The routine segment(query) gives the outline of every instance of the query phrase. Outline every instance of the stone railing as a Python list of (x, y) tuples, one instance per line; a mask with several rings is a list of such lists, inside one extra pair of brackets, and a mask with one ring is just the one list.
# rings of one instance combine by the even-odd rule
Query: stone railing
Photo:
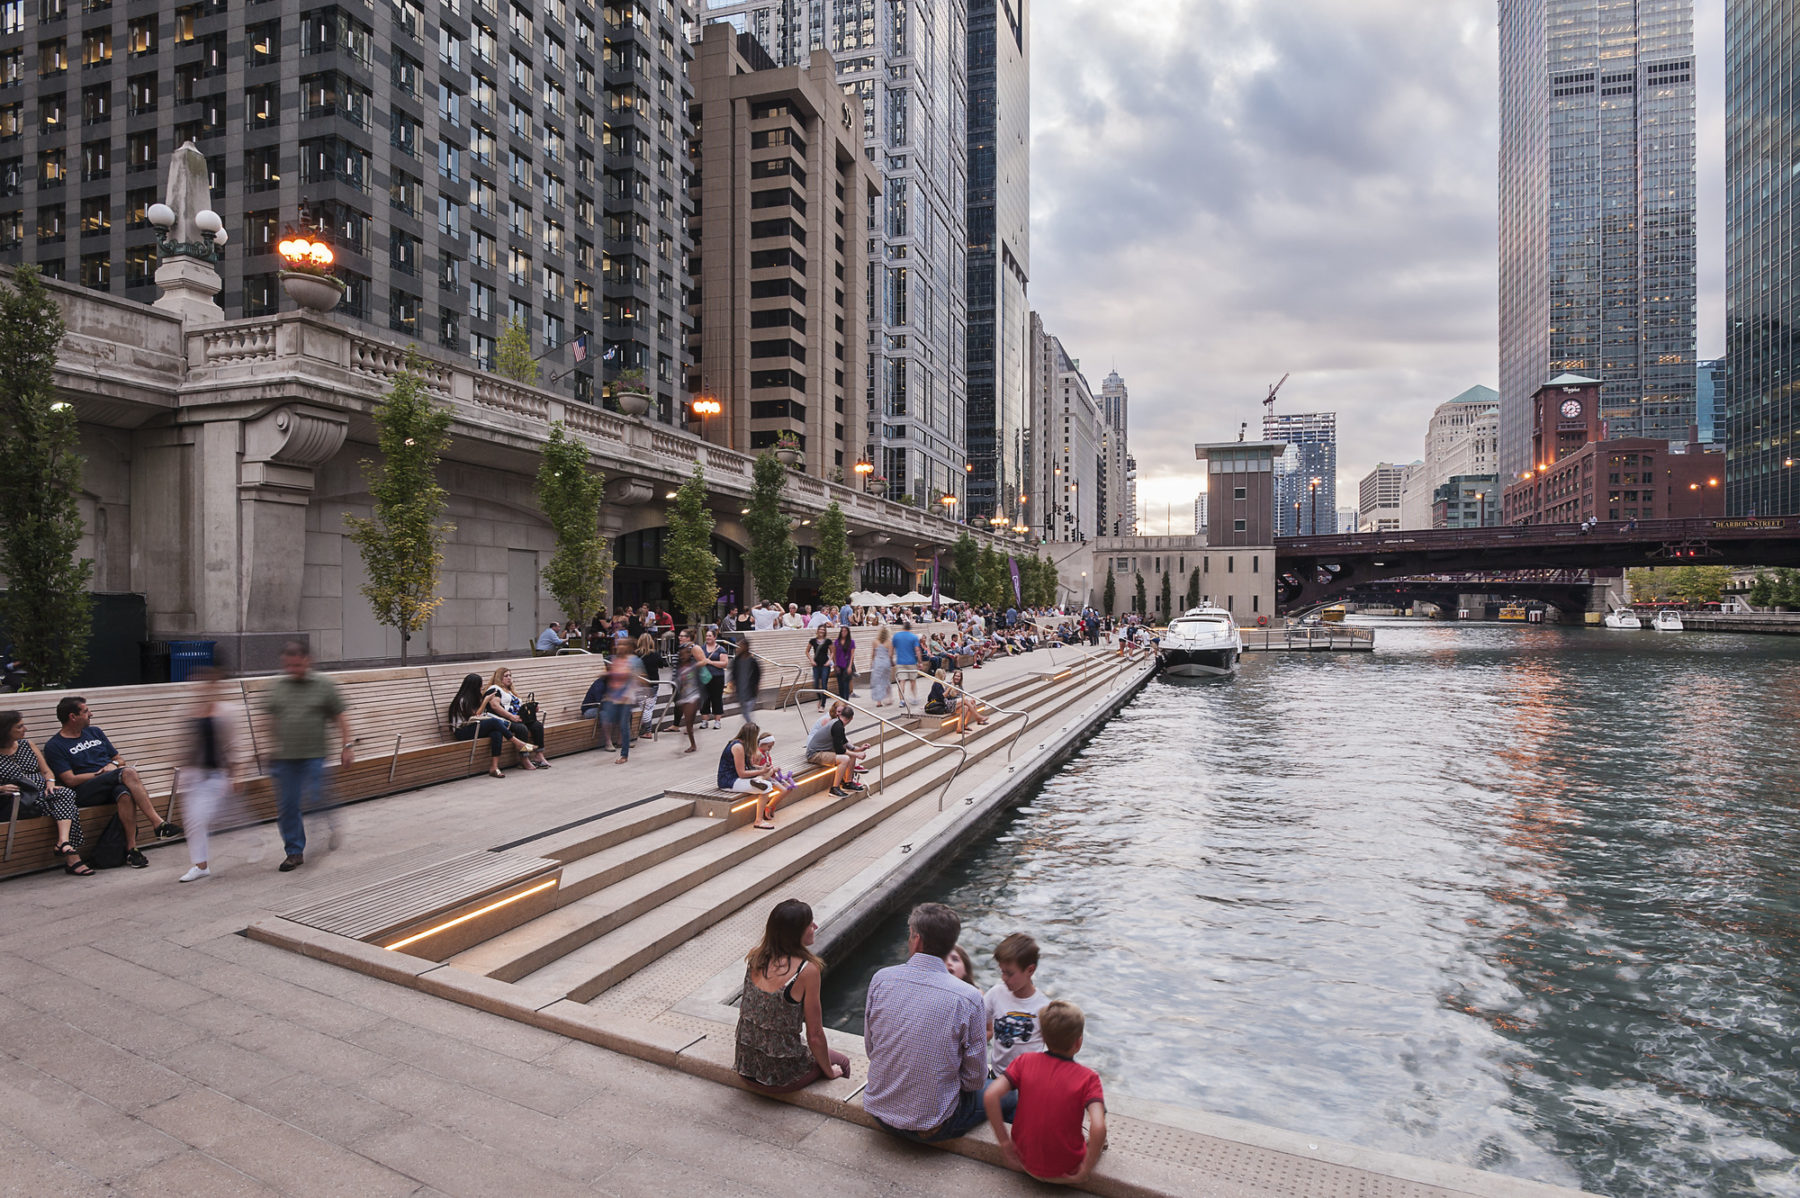
[[(466, 359), (441, 357), (425, 347), (415, 347), (427, 390), (458, 413), (459, 435), (480, 436), (484, 430), (512, 442), (559, 419), (588, 445), (596, 465), (614, 479), (641, 479), (659, 490), (686, 477), (700, 461), (710, 490), (739, 498), (749, 495), (755, 458), (659, 423), (599, 409), (474, 368)], [(323, 318), (297, 312), (194, 328), (187, 333), (188, 372), (204, 372), (209, 397), (227, 396), (235, 372), (260, 388), (284, 374), (316, 395), (349, 390), (357, 403), (368, 403), (407, 367), (408, 346)], [(845, 512), (856, 536), (949, 545), (965, 528), (922, 509), (796, 471), (790, 473), (786, 499), (798, 509), (814, 514), (835, 500)], [(1016, 553), (1021, 543), (969, 525), (976, 539)]]

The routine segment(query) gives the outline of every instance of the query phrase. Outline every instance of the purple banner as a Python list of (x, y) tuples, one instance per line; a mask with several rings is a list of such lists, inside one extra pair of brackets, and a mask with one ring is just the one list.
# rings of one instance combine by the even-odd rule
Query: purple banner
[(1008, 560), (1010, 566), (1012, 583), (1015, 594), (1015, 602), (1022, 605), (1022, 596), (1019, 566), (1015, 558), (1009, 556)]
[(939, 551), (934, 551), (932, 574), (932, 587), (931, 600), (934, 616), (940, 608), (940, 596), (939, 577), (940, 573), (939, 562)]

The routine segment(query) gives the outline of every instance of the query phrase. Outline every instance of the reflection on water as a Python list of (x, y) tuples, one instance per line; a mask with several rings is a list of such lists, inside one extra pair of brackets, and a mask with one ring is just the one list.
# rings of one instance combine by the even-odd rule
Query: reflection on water
[[(983, 986), (998, 980), (990, 950), (1008, 931), (1029, 930), (1045, 945), (1039, 985), (1088, 1011), (1087, 1059), (1117, 1092), (1618, 1195), (1800, 1194), (1794, 1112), (1800, 1105), (1800, 746), (1800, 639), (1382, 622), (1376, 656), (1249, 657), (1237, 680), (1156, 680), (1061, 772), (927, 890), (960, 909)], [(903, 953), (903, 912), (831, 975), (828, 1023), (855, 1030), (868, 974)]]

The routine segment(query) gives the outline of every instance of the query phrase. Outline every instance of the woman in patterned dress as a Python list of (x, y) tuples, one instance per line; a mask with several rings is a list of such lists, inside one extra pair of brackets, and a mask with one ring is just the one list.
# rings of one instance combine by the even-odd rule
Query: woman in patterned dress
[(35, 803), (56, 822), (57, 843), (51, 852), (61, 858), (66, 873), (78, 876), (92, 876), (94, 871), (83, 862), (78, 851), (83, 835), (74, 790), (57, 785), (39, 749), (28, 738), (25, 722), (21, 711), (0, 711), (0, 801), (0, 814), (10, 815), (14, 804)]
[(769, 916), (762, 941), (746, 958), (747, 970), (739, 1007), (735, 1068), (751, 1089), (770, 1094), (792, 1093), (816, 1081), (849, 1077), (849, 1057), (829, 1049), (823, 1029), (821, 1007), (821, 962), (810, 950), (816, 929), (809, 904), (791, 898), (776, 905)]

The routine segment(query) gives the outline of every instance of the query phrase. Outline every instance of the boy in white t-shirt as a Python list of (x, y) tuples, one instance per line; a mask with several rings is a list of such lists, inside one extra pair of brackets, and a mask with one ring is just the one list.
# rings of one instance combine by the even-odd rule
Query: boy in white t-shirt
[(1017, 1057), (1027, 1052), (1042, 1052), (1045, 1046), (1038, 1024), (1038, 1014), (1051, 1000), (1033, 985), (1040, 950), (1034, 939), (1026, 933), (1015, 933), (1006, 937), (995, 950), (993, 956), (999, 966), (1002, 980), (987, 991), (984, 998), (988, 1022), (988, 1037), (992, 1072), (997, 1076)]

